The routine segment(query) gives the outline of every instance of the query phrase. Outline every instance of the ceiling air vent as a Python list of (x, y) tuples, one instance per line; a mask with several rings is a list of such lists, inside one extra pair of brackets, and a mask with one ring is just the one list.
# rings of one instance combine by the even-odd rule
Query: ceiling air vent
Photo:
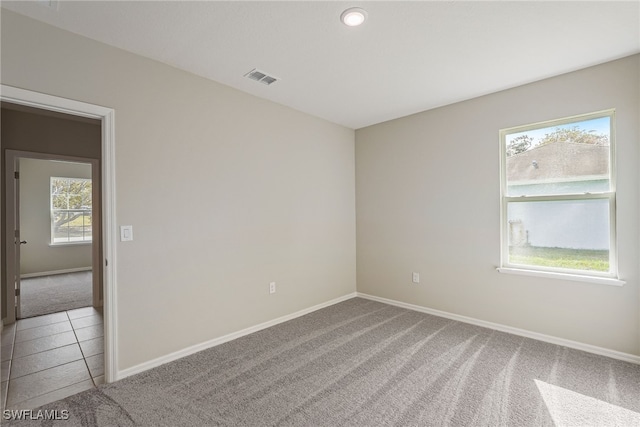
[(270, 85), (275, 82), (278, 81), (278, 78), (269, 75), (264, 72), (255, 69), (244, 75), (248, 78), (257, 81), (266, 85)]

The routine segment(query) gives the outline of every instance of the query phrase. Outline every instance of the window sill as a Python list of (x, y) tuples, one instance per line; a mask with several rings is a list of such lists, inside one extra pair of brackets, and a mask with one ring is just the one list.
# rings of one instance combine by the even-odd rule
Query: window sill
[(530, 270), (515, 268), (499, 268), (501, 267), (495, 269), (501, 273), (538, 277), (557, 279), (575, 281), (608, 285), (613, 286), (624, 286), (627, 282), (615, 278), (591, 276), (553, 272)]
[(89, 246), (93, 243), (90, 241), (84, 241), (80, 242), (76, 242), (54, 243), (49, 243), (48, 247), (59, 247), (80, 246)]

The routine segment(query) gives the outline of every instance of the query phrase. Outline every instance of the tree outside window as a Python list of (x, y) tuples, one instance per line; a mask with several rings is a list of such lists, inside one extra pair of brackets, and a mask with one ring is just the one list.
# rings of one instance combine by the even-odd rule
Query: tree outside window
[(51, 244), (62, 244), (88, 242), (92, 241), (92, 183), (91, 179), (56, 177), (51, 177)]

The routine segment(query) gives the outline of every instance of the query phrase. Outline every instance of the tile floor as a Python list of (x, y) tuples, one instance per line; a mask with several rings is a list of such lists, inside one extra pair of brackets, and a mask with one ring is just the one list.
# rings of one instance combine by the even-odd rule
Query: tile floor
[(77, 309), (19, 320), (15, 323), (4, 327), (1, 335), (0, 350), (1, 356), (0, 409), (32, 409), (91, 388), (104, 382), (103, 331), (103, 319), (101, 309), (86, 307)]

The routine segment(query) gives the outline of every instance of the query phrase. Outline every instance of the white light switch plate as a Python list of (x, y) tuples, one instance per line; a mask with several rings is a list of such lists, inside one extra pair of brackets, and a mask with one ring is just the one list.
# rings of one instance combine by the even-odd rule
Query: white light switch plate
[(133, 241), (133, 226), (131, 225), (127, 225), (125, 226), (121, 226), (120, 229), (120, 240), (124, 242), (125, 241)]

